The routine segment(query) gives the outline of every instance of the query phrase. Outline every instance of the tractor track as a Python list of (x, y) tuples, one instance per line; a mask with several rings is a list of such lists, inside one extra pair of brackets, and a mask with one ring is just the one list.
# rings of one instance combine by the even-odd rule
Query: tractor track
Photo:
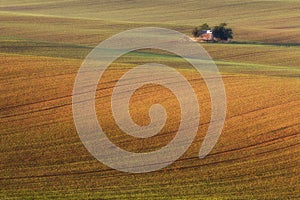
[[(235, 161), (247, 159), (253, 157), (255, 157), (280, 150), (282, 150), (300, 145), (300, 141), (298, 143), (291, 145), (262, 152), (237, 158), (208, 163), (197, 165), (183, 167), (172, 169), (174, 168), (168, 169), (163, 169), (169, 171), (170, 171), (178, 169), (181, 169), (180, 170), (206, 166), (219, 164), (226, 163), (231, 163)], [(275, 142), (279, 140), (289, 139), (294, 137), (300, 135), (300, 133), (296, 133), (289, 135), (280, 137), (254, 144), (238, 148), (228, 150), (220, 152), (212, 153), (207, 156), (207, 158), (210, 157), (223, 154), (225, 153), (234, 152), (259, 146), (263, 145), (265, 146), (263, 147), (272, 145)], [(104, 170), (95, 170), (82, 172), (70, 173), (64, 173), (52, 174), (33, 176), (22, 176), (18, 177), (0, 178), (0, 180), (5, 180), (33, 178), (55, 177), (58, 176), (67, 176), (78, 175), (95, 173), (100, 172), (113, 171), (113, 169), (106, 169)], [(182, 158), (177, 160), (176, 162), (178, 162), (190, 160), (196, 160), (200, 158), (196, 157), (189, 157), (187, 158)], [(297, 125), (293, 125), (280, 128), (276, 130), (270, 131), (271, 134), (271, 132), (283, 130), (287, 128), (299, 125), (300, 124), (295, 124)], [(139, 166), (140, 167), (144, 165)], [(264, 145), (267, 144), (269, 145)]]
[[(254, 155), (247, 156), (231, 159), (220, 161), (202, 164), (190, 166), (181, 167), (177, 168), (164, 169), (161, 171), (165, 171), (182, 170), (192, 169), (197, 167), (201, 167), (213, 165), (222, 164), (226, 163), (229, 164), (235, 161), (243, 160), (248, 159), (252, 157), (256, 157), (257, 156), (275, 152), (279, 150), (282, 150), (294, 147), (300, 145), (300, 142), (295, 144), (267, 151), (254, 154)], [(100, 170), (96, 170), (80, 172), (65, 173), (49, 174), (42, 175), (28, 176), (11, 177), (7, 178), (0, 178), (0, 181), (7, 180), (23, 179), (42, 178), (53, 177), (68, 176), (81, 175), (107, 172), (114, 171), (116, 170), (112, 169), (102, 169)], [(128, 173), (121, 173), (117, 175), (105, 176), (106, 177), (127, 176), (128, 176)], [(200, 159), (197, 157), (191, 157), (193, 158), (182, 159), (178, 159), (176, 162), (180, 161), (184, 161), (192, 159)], [(296, 165), (297, 166), (292, 166), (291, 168), (298, 166)]]

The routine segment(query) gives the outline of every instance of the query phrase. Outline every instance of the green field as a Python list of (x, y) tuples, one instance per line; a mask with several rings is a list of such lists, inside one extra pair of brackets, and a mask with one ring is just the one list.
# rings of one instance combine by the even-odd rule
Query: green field
[[(0, 5), (0, 134), (0, 199), (263, 199), (300, 199), (300, 43), (300, 0), (285, 0), (245, 1), (239, 0), (217, 1), (178, 1), (164, 0), (155, 2), (131, 0), (122, 1), (94, 0), (83, 1), (75, 0), (53, 0), (46, 2), (35, 0), (1, 0)], [(148, 108), (154, 103), (161, 103), (169, 113), (166, 125), (158, 135), (147, 139), (137, 139), (122, 133), (115, 123), (110, 108), (110, 97), (117, 80), (128, 70), (140, 64), (151, 62), (157, 62), (174, 67), (188, 79), (196, 92), (201, 112), (201, 120), (196, 139), (184, 155), (173, 164), (159, 171), (142, 174), (134, 174), (121, 172), (111, 169), (95, 159), (84, 147), (76, 131), (72, 114), (72, 96), (73, 86), (78, 69), (86, 56), (99, 42), (119, 32), (138, 27), (150, 26), (170, 28), (191, 35), (192, 28), (206, 22), (211, 25), (217, 25), (225, 21), (234, 31), (234, 40), (228, 44), (209, 43), (203, 45), (216, 63), (222, 75), (227, 94), (227, 115), (224, 129), (217, 144), (209, 155), (203, 159), (198, 158), (199, 149), (207, 130), (210, 119), (210, 98), (204, 82), (199, 74), (181, 58), (159, 51), (140, 51), (127, 54), (115, 61), (105, 73), (98, 86), (96, 98), (96, 109), (98, 113), (98, 120), (113, 142), (124, 149), (137, 152), (151, 151), (165, 146), (175, 135), (180, 121), (178, 102), (170, 91), (156, 85), (142, 88), (133, 95), (131, 101), (131, 114), (134, 121), (141, 126), (149, 123)]]

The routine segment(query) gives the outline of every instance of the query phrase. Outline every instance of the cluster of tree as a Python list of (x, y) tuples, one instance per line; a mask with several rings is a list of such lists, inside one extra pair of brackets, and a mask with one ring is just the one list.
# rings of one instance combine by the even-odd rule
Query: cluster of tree
[(227, 28), (226, 26), (228, 25), (226, 23), (222, 23), (218, 26), (215, 26), (212, 28), (206, 23), (194, 28), (192, 32), (193, 36), (196, 37), (200, 37), (203, 31), (206, 30), (211, 30), (213, 34), (214, 38), (216, 38), (218, 40), (225, 40), (232, 39), (233, 37), (233, 32), (231, 28)]

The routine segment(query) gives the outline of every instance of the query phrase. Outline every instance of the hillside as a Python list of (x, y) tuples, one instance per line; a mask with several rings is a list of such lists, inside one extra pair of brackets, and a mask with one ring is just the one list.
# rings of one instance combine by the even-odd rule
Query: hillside
[[(300, 199), (300, 122), (300, 0), (282, 0), (248, 1), (236, 0), (196, 1), (163, 0), (158, 2), (130, 0), (123, 1), (95, 0), (53, 0), (49, 1), (31, 0), (2, 0), (0, 6), (0, 172), (0, 199)], [(217, 65), (222, 75), (227, 95), (227, 115), (224, 129), (217, 144), (209, 155), (203, 159), (198, 158), (199, 149), (207, 130), (210, 119), (211, 101), (207, 88), (202, 78), (184, 59), (165, 52), (146, 50), (129, 53), (118, 59), (112, 64), (99, 82), (96, 95), (96, 107), (98, 120), (112, 142), (124, 149), (136, 152), (152, 151), (163, 147), (175, 137), (180, 121), (179, 103), (171, 92), (164, 87), (153, 85), (139, 89), (132, 97), (130, 114), (135, 122), (140, 125), (147, 125), (150, 121), (148, 114), (149, 107), (155, 103), (161, 103), (166, 109), (168, 114), (167, 123), (159, 134), (147, 139), (137, 139), (124, 134), (116, 124), (112, 116), (110, 96), (118, 79), (130, 69), (140, 64), (156, 62), (172, 66), (187, 78), (195, 91), (199, 102), (201, 119), (196, 137), (187, 152), (171, 165), (158, 171), (141, 174), (124, 173), (110, 168), (95, 159), (85, 148), (77, 134), (72, 115), (72, 93), (76, 74), (84, 59), (99, 42), (121, 31), (137, 27), (152, 26), (171, 28), (190, 35), (192, 28), (205, 22), (215, 25), (226, 21), (234, 31), (234, 41), (230, 44), (203, 44)]]
[[(183, 2), (178, 0), (174, 1), (165, 0), (157, 2), (132, 0), (128, 1), (110, 1), (106, 0), (98, 1), (94, 0), (82, 1), (75, 0), (59, 1), (49, 1), (45, 2), (41, 1), (10, 1), (4, 0), (0, 6), (1, 22), (1, 26), (4, 27), (1, 31), (2, 36), (12, 35), (20, 37), (32, 38), (42, 40), (50, 40), (58, 42), (56, 35), (59, 35), (60, 42), (85, 43), (94, 44), (100, 40), (120, 31), (134, 27), (145, 26), (171, 27), (184, 32), (190, 34), (191, 28), (200, 24), (206, 22), (212, 25), (218, 25), (219, 23), (226, 22), (234, 29), (235, 35), (235, 39), (243, 41), (255, 41), (275, 43), (300, 43), (300, 27), (299, 23), (300, 19), (300, 10), (299, 1), (295, 0), (272, 0), (263, 1), (251, 0), (246, 2), (239, 0), (233, 0), (225, 1), (217, 0), (212, 2), (193, 0)], [(29, 31), (34, 28), (36, 32)]]

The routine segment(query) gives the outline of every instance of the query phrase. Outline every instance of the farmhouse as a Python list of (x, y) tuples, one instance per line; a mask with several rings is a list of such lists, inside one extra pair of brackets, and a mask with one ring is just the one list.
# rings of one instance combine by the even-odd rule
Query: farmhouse
[(213, 33), (212, 30), (202, 30), (201, 33), (200, 37), (200, 41), (206, 42), (213, 41), (214, 39)]

